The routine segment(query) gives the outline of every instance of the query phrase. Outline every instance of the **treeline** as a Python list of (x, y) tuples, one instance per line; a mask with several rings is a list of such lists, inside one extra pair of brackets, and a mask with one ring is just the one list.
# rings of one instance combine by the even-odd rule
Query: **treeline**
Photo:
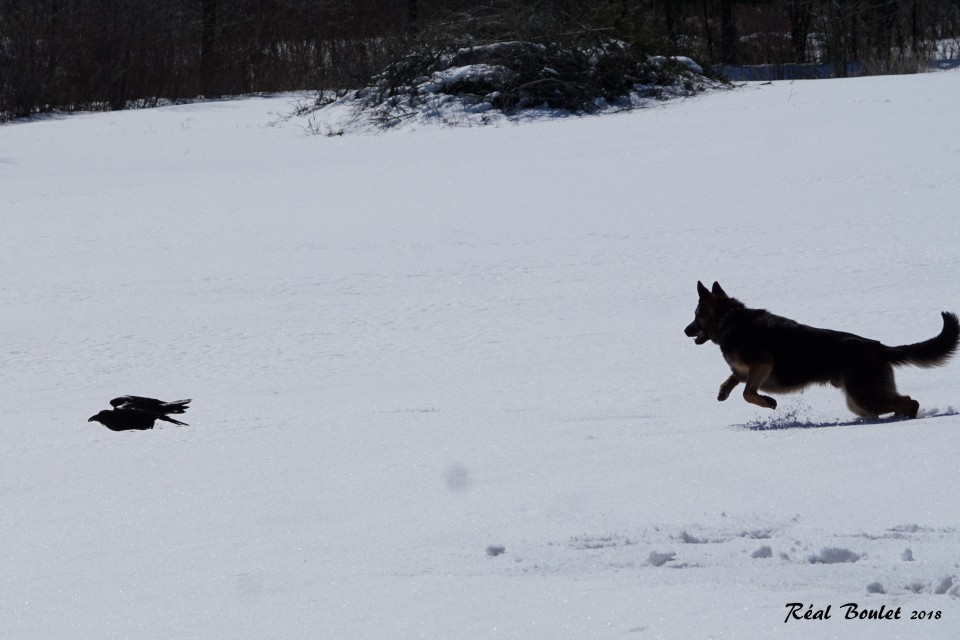
[(351, 81), (354, 77), (380, 61), (375, 51), (404, 30), (405, 16), (400, 1), (381, 0), (0, 0), (0, 115), (19, 116), (49, 110), (117, 109), (132, 106), (151, 106), (160, 101), (309, 88)]
[(289, 90), (341, 90), (362, 84), (385, 65), (425, 42), (476, 43), (514, 38), (571, 43), (618, 38), (651, 53), (690, 56), (706, 65), (859, 61), (871, 72), (901, 71), (933, 56), (938, 43), (960, 36), (960, 0), (530, 0), (106, 0), (0, 0), (0, 119), (53, 111), (127, 108), (200, 97)]

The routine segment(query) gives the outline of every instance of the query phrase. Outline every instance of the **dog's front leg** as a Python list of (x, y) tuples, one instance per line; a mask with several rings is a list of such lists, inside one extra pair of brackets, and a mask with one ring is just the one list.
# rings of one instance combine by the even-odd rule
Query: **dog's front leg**
[(773, 361), (770, 359), (762, 359), (750, 364), (747, 375), (746, 386), (743, 395), (744, 399), (748, 402), (766, 408), (775, 409), (777, 405), (776, 401), (770, 397), (761, 395), (757, 393), (758, 390), (769, 377), (773, 368)]
[(733, 389), (739, 384), (740, 380), (734, 372), (721, 384), (719, 391), (718, 398), (719, 401), (725, 401), (729, 396)]

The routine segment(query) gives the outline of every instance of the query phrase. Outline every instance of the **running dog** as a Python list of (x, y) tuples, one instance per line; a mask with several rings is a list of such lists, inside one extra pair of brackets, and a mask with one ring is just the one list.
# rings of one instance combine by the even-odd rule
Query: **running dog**
[(698, 281), (699, 302), (693, 321), (685, 328), (685, 335), (693, 338), (698, 345), (711, 341), (719, 345), (732, 373), (720, 386), (718, 400), (725, 401), (738, 383), (745, 382), (743, 397), (747, 402), (771, 409), (777, 408), (775, 399), (757, 392), (787, 393), (797, 391), (811, 384), (830, 384), (844, 391), (848, 408), (861, 417), (875, 417), (889, 413), (915, 419), (919, 410), (919, 403), (911, 397), (897, 394), (893, 367), (908, 364), (921, 367), (934, 367), (944, 365), (957, 349), (960, 338), (960, 323), (956, 314), (942, 311), (943, 328), (936, 337), (915, 344), (892, 347), (853, 334), (808, 326), (761, 309), (750, 309), (738, 300), (728, 296), (716, 281), (710, 291)]

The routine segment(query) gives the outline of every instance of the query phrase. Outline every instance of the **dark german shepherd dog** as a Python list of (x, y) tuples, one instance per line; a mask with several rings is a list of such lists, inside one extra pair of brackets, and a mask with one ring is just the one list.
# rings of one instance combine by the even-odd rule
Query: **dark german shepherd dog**
[(694, 320), (684, 331), (700, 345), (710, 340), (718, 344), (733, 373), (720, 386), (718, 400), (724, 401), (741, 381), (745, 383), (744, 398), (747, 402), (771, 409), (777, 407), (774, 398), (759, 394), (758, 389), (778, 393), (797, 391), (810, 384), (831, 384), (845, 392), (848, 407), (857, 415), (874, 417), (891, 412), (909, 418), (917, 417), (920, 403), (908, 396), (897, 394), (892, 367), (907, 364), (923, 367), (942, 366), (957, 349), (960, 338), (960, 325), (956, 314), (943, 311), (943, 328), (937, 337), (911, 345), (892, 347), (853, 334), (807, 326), (764, 310), (747, 308), (742, 302), (728, 296), (716, 281), (710, 291), (698, 281), (699, 300)]

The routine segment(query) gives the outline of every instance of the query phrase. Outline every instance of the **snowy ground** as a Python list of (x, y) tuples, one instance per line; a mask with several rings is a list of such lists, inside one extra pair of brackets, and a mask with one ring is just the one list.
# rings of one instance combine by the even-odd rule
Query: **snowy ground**
[[(486, 128), (432, 129), (330, 138), (304, 135), (290, 96), (50, 119), (0, 127), (0, 287), (3, 411), (0, 421), (0, 636), (11, 638), (855, 638), (954, 638), (960, 619), (959, 362), (934, 370), (900, 369), (897, 380), (931, 418), (854, 425), (838, 391), (825, 387), (782, 398), (776, 413), (715, 394), (727, 372), (716, 345), (695, 346), (682, 332), (696, 306), (695, 282), (719, 280), (732, 295), (791, 317), (901, 345), (937, 334), (942, 309), (960, 311), (958, 73), (756, 85), (622, 115)], [(126, 393), (195, 400), (183, 426), (115, 434), (86, 419)], [(784, 622), (788, 603), (828, 607), (831, 619)], [(843, 620), (846, 605), (901, 612), (901, 620)], [(912, 611), (939, 613), (934, 619), (908, 620)]]

